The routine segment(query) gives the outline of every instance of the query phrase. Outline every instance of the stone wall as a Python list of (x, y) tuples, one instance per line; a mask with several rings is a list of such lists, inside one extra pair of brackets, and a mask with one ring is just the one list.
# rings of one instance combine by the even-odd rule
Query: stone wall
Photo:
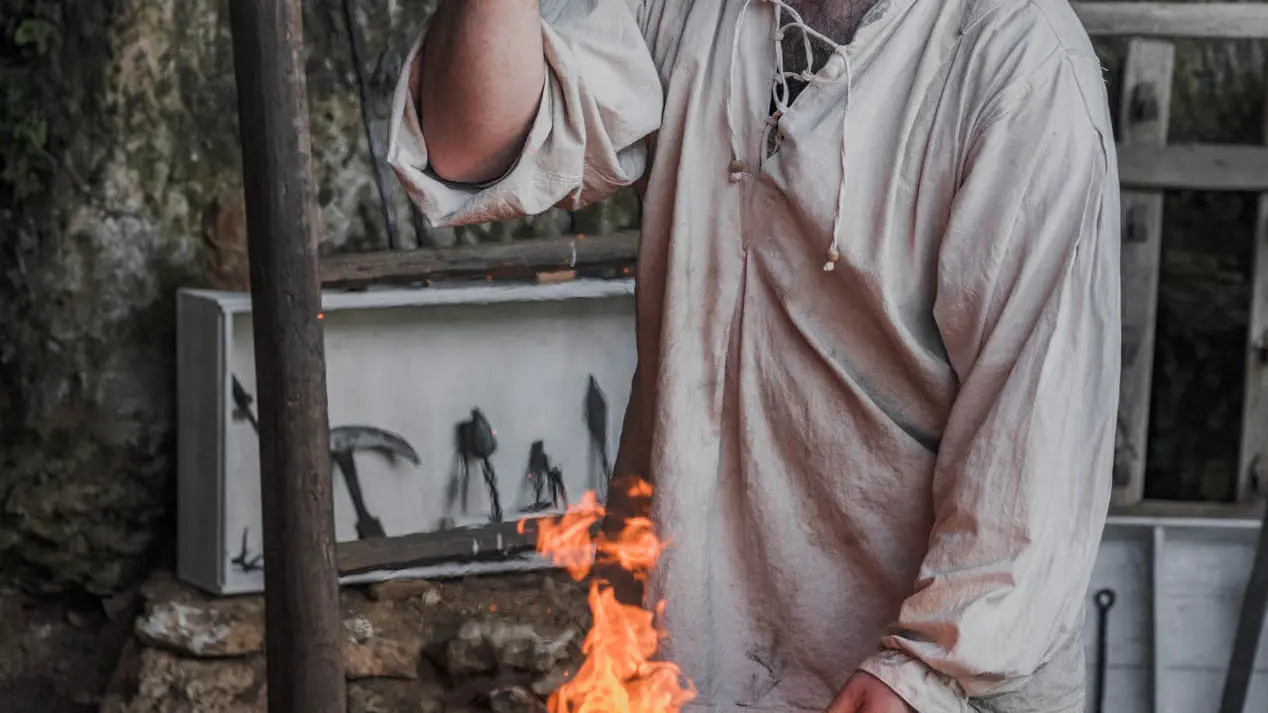
[[(396, 582), (343, 591), (343, 650), (348, 682), (348, 713), (545, 713), (544, 700), (579, 666), (581, 642), (589, 625), (584, 589), (557, 574), (531, 574), (503, 578), (433, 583), (422, 581)], [(144, 586), (142, 609), (134, 624), (135, 636), (129, 643), (100, 703), (100, 713), (264, 713), (266, 697), (263, 645), (263, 601), (257, 597), (210, 600), (161, 576)]]

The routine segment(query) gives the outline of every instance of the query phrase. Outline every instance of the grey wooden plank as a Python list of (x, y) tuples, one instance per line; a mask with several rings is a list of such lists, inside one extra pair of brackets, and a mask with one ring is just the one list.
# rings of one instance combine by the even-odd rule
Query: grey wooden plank
[(1209, 144), (1171, 145), (1162, 147), (1120, 144), (1118, 150), (1120, 181), (1125, 188), (1162, 190), (1181, 189), (1200, 191), (1232, 191), (1255, 192), (1268, 191), (1268, 147), (1248, 145), (1225, 145)]
[(1268, 38), (1268, 5), (1261, 3), (1192, 3), (1074, 2), (1073, 6), (1090, 35), (1187, 38)]
[(225, 426), (223, 418), (226, 386), (219, 378), (227, 351), (224, 315), (216, 302), (182, 290), (177, 296), (177, 409), (178, 466), (177, 471), (177, 571), (180, 579), (217, 594), (224, 585), (222, 512), (224, 500), (217, 476), (224, 464), (222, 448)]
[[(1156, 191), (1123, 191), (1122, 196), (1122, 245), (1121, 272), (1122, 286), (1123, 358), (1114, 476), (1113, 503), (1118, 506), (1139, 503), (1143, 498), (1156, 320), (1162, 233), (1163, 194)], [(1175, 52), (1172, 42), (1148, 39), (1135, 39), (1129, 45), (1120, 104), (1120, 137), (1123, 144), (1131, 146), (1165, 146), (1169, 124), (1171, 91)]]
[(1132, 505), (1121, 505), (1113, 506), (1110, 511), (1111, 518), (1154, 518), (1180, 519), (1198, 521), (1258, 521), (1262, 517), (1264, 510), (1262, 503), (1254, 503), (1240, 504), (1223, 502), (1144, 500)]
[(1167, 529), (1155, 526), (1151, 528), (1149, 555), (1150, 564), (1148, 577), (1152, 590), (1148, 604), (1152, 621), (1147, 629), (1152, 650), (1150, 654), (1151, 669), (1149, 679), (1153, 713), (1168, 713), (1171, 702), (1168, 692), (1168, 678), (1166, 674), (1168, 662), (1168, 649), (1174, 639), (1169, 633), (1164, 623), (1167, 619), (1160, 613), (1165, 612), (1169, 589), (1167, 559)]

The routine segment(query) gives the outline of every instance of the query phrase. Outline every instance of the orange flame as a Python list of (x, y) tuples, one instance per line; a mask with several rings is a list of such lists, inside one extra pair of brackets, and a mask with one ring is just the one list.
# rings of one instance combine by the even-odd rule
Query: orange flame
[[(665, 632), (656, 627), (652, 611), (618, 602), (610, 582), (595, 577), (590, 586), (589, 605), (594, 622), (583, 643), (584, 662), (578, 672), (553, 694), (547, 704), (551, 713), (679, 713), (681, 707), (696, 696), (695, 688), (672, 662), (651, 661)], [(593, 492), (588, 492), (559, 519), (537, 519), (537, 551), (549, 557), (578, 581), (589, 575), (594, 562), (615, 564), (642, 582), (658, 560), (665, 544), (654, 533), (650, 519), (632, 517), (615, 539), (590, 534), (606, 512)], [(651, 495), (651, 485), (639, 480), (630, 489), (629, 496), (643, 499)], [(657, 605), (657, 613), (664, 611), (663, 601)], [(519, 522), (518, 530), (523, 533), (525, 521)]]

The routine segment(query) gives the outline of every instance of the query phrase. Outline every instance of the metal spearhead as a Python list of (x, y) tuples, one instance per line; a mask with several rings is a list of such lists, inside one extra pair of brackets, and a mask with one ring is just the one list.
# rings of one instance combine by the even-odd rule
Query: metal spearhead
[(607, 403), (606, 398), (592, 374), (589, 379), (585, 403), (585, 416), (588, 429), (592, 438), (598, 443), (606, 443), (608, 415)]

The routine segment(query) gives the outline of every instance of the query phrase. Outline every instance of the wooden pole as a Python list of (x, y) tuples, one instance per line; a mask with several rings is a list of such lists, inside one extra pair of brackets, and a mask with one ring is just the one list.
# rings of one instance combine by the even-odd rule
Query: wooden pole
[[(1122, 238), (1121, 242), (1122, 338), (1123, 361), (1113, 482), (1112, 504), (1133, 505), (1143, 501), (1155, 346), (1159, 276), (1161, 267), (1164, 195), (1161, 191), (1123, 191), (1121, 197)], [(1172, 42), (1149, 39), (1131, 39), (1123, 74), (1119, 127), (1121, 145), (1165, 147), (1170, 120), (1175, 48)]]
[(237, 84), (249, 247), (256, 372), (258, 389), (265, 580), (268, 708), (271, 713), (344, 713), (346, 705), (341, 649), (337, 575), (334, 557), (334, 530), (318, 257), (319, 218), (313, 181), (300, 0), (232, 0), (229, 4)]

